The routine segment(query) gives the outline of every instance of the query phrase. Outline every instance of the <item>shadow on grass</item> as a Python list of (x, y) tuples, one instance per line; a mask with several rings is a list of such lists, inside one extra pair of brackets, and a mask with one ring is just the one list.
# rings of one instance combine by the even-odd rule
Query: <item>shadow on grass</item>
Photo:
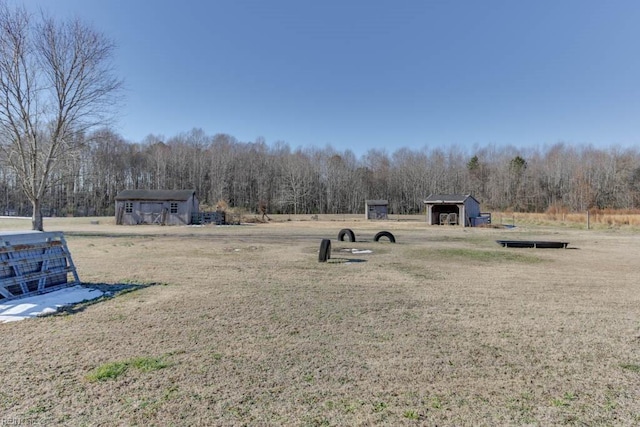
[(327, 263), (336, 263), (334, 264), (343, 263), (357, 263), (366, 262), (368, 261), (363, 259), (345, 258), (335, 258), (333, 257), (329, 259), (328, 258)]
[(50, 314), (51, 316), (76, 314), (83, 311), (88, 307), (116, 297), (120, 295), (138, 291), (153, 286), (160, 285), (160, 283), (148, 283), (144, 284), (122, 283), (115, 284), (97, 283), (82, 283), (81, 286), (91, 289), (95, 289), (101, 291), (102, 295), (94, 299), (82, 301), (77, 303), (66, 305), (58, 308), (56, 312)]
[(93, 237), (116, 238), (156, 238), (163, 237), (172, 236), (171, 234), (163, 233), (137, 233), (122, 232), (122, 233), (105, 232), (95, 231), (97, 232), (79, 231), (65, 231), (65, 236), (76, 237)]

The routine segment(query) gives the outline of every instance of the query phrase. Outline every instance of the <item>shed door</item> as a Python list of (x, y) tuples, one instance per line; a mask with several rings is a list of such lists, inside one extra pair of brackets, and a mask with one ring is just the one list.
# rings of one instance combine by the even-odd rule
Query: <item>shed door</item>
[(162, 214), (163, 207), (163, 203), (151, 202), (142, 202), (140, 205), (140, 212), (141, 222), (147, 224), (160, 223)]

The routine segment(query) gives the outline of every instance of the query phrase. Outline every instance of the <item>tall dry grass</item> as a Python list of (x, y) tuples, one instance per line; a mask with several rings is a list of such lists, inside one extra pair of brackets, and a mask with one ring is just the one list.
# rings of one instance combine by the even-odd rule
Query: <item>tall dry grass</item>
[(492, 215), (494, 224), (516, 225), (521, 224), (568, 226), (583, 228), (589, 227), (600, 228), (640, 228), (640, 210), (617, 210), (605, 209), (601, 210), (593, 209), (587, 212), (570, 212), (569, 210), (552, 208), (543, 213), (499, 212), (494, 212)]

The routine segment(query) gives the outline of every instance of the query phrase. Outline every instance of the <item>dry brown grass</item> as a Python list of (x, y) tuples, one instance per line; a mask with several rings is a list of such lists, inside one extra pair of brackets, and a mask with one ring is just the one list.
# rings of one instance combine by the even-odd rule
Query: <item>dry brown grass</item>
[(545, 213), (524, 213), (502, 212), (493, 213), (493, 218), (495, 223), (523, 225), (550, 225), (563, 227), (567, 226), (575, 228), (587, 228), (587, 221), (590, 228), (599, 229), (628, 229), (632, 231), (636, 231), (640, 230), (640, 212), (630, 210), (626, 211), (616, 210), (592, 210), (587, 218), (587, 212), (569, 212), (552, 210)]
[[(465, 229), (425, 225), (421, 218), (369, 223), (357, 217), (322, 217), (318, 219), (278, 217), (267, 224), (220, 227), (113, 226), (111, 219), (100, 218), (97, 226), (87, 218), (45, 220), (45, 229), (64, 231), (81, 279), (87, 283), (157, 283), (62, 315), (0, 325), (3, 340), (1, 410), (3, 419), (67, 425), (555, 425), (634, 425), (640, 423), (640, 296), (638, 289), (639, 233), (625, 229), (596, 230), (530, 225), (507, 229)], [(495, 244), (495, 239), (569, 240), (571, 249), (507, 249)], [(332, 238), (333, 254), (328, 264), (316, 261), (321, 238)], [(374, 234), (382, 229), (394, 232), (398, 244), (372, 242)], [(338, 230), (348, 227), (356, 231), (357, 243), (336, 241)], [(117, 370), (112, 378), (96, 379), (99, 368)], [(372, 249), (373, 254), (353, 254), (340, 250), (349, 248)], [(135, 367), (138, 360), (159, 362), (150, 369)], [(15, 224), (0, 219), (0, 228), (16, 228)]]

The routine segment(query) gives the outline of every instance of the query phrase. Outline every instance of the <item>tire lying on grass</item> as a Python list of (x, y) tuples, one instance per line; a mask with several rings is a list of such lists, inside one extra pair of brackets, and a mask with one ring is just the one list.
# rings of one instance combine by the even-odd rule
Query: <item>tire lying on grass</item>
[(321, 242), (319, 253), (319, 262), (326, 262), (329, 258), (330, 260), (331, 248), (331, 241), (328, 239), (323, 239)]
[(387, 231), (379, 231), (374, 237), (374, 241), (378, 242), (381, 238), (386, 237), (389, 241), (390, 243), (394, 243), (396, 242), (395, 238), (393, 234)]
[(345, 236), (347, 236), (350, 242), (355, 242), (356, 240), (354, 232), (350, 229), (343, 229), (339, 231), (338, 236), (338, 240), (340, 241), (344, 241)]

